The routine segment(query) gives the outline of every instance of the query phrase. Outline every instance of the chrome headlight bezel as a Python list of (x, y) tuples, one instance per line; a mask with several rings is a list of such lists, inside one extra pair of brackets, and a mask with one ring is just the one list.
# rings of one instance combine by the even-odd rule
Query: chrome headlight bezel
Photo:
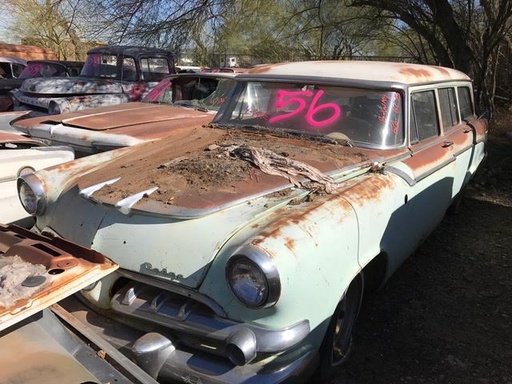
[[(276, 265), (269, 255), (259, 248), (252, 246), (243, 246), (234, 253), (229, 259), (226, 265), (226, 277), (228, 285), (236, 298), (246, 307), (258, 309), (271, 307), (276, 304), (279, 299), (281, 292), (281, 284), (279, 274)], [(241, 290), (242, 286), (238, 284), (241, 280), (237, 278), (244, 269), (249, 271), (249, 275), (260, 280), (253, 285), (254, 281), (249, 282), (249, 285), (246, 284), (242, 287), (252, 289), (252, 296), (256, 298), (252, 300)], [(242, 281), (242, 284), (248, 281)]]
[(45, 211), (47, 204), (47, 198), (44, 186), (38, 177), (33, 173), (21, 175), (17, 181), (18, 196), (21, 204), (27, 213), (33, 216), (40, 215)]

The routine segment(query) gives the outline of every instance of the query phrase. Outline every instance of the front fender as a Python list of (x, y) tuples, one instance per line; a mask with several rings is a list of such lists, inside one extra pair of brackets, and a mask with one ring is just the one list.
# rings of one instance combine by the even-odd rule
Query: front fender
[[(243, 322), (252, 321), (271, 327), (285, 327), (305, 319), (309, 320), (312, 329), (326, 324), (351, 281), (360, 270), (357, 259), (358, 243), (358, 231), (356, 215), (351, 206), (341, 194), (318, 196), (318, 201), (306, 202), (281, 208), (267, 216), (249, 224), (229, 240), (217, 256), (200, 290), (204, 294), (211, 297), (223, 307), (230, 318)], [(235, 297), (228, 286), (225, 275), (225, 266), (230, 256), (243, 244), (249, 244), (266, 252), (275, 263), (280, 277), (281, 287), (281, 296), (274, 306), (266, 309), (250, 309), (241, 304)]]

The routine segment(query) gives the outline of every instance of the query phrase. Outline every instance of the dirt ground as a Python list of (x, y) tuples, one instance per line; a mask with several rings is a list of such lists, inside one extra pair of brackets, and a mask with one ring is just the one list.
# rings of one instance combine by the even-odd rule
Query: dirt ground
[(353, 353), (348, 363), (338, 371), (330, 384), (448, 383), (453, 384), (512, 384), (512, 137), (507, 137), (506, 131), (512, 129), (512, 113), (496, 115), (491, 124), (487, 159), (471, 182), (459, 214), (447, 215), (436, 230), (394, 275), (384, 288), (368, 297), (364, 302), (355, 331)]

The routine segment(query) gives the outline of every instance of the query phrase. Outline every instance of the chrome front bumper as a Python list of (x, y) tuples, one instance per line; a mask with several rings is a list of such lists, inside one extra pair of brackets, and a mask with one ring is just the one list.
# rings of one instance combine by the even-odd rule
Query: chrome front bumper
[(301, 344), (278, 355), (263, 355), (248, 364), (237, 366), (226, 358), (213, 354), (184, 347), (179, 343), (175, 344), (156, 329), (145, 332), (130, 327), (102, 316), (88, 308), (76, 298), (69, 298), (60, 303), (69, 313), (69, 317), (76, 319), (81, 325), (88, 328), (111, 344), (129, 358), (135, 360), (147, 373), (161, 381), (183, 383), (256, 383), (260, 384), (273, 383), (297, 383), (306, 382), (312, 375), (318, 364), (319, 358), (317, 350), (313, 346), (306, 344)]

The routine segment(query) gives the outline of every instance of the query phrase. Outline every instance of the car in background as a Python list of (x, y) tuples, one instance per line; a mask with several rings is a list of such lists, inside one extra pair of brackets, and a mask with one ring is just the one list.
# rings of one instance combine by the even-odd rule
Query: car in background
[(219, 109), (227, 99), (235, 84), (235, 74), (186, 73), (171, 75), (160, 81), (141, 101), (91, 109), (72, 113), (23, 119), (19, 119), (11, 124), (17, 130), (33, 138), (51, 145), (68, 145), (74, 149), (77, 157), (125, 146), (129, 146), (171, 135), (178, 131), (210, 123)]
[(451, 68), (403, 63), (351, 61), (313, 61), (260, 66), (237, 76), (234, 89), (209, 126), (189, 128), (163, 139), (82, 158), (66, 165), (25, 175), (17, 181), (20, 200), (37, 221), (33, 231), (50, 237), (61, 238), (99, 251), (119, 265), (118, 270), (84, 290), (65, 305), (69, 317), (84, 324), (128, 356), (138, 356), (142, 350), (152, 352), (151, 358), (140, 360), (139, 365), (161, 381), (194, 382), (258, 383), (305, 382), (314, 374), (326, 380), (334, 369), (347, 361), (363, 295), (383, 285), (392, 274), (436, 227), (447, 211), (460, 197), (486, 155), (487, 119), (476, 115), (471, 78)]
[(15, 120), (24, 118), (29, 112), (27, 111), (6, 111), (8, 112), (4, 112), (0, 113), (0, 132), (2, 131), (18, 133), (19, 134), (20, 132), (15, 129), (12, 125), (13, 124)]
[(0, 131), (0, 223), (12, 223), (28, 227), (32, 226), (34, 222), (32, 217), (30, 217), (22, 207), (17, 194), (16, 181), (19, 176), (54, 165), (69, 161), (74, 159), (74, 153), (72, 149), (68, 147), (50, 147), (38, 141), (13, 132)]
[(7, 79), (12, 79), (18, 78), (27, 64), (27, 61), (23, 59), (11, 57), (0, 57), (0, 81)]
[(175, 72), (174, 57), (171, 51), (154, 48), (131, 46), (102, 46), (89, 50), (85, 63), (78, 77), (33, 78), (25, 80), (19, 89), (15, 89), (12, 93), (15, 100), (14, 110), (30, 110), (32, 116), (43, 115), (50, 115), (77, 111), (101, 106), (125, 103), (131, 101), (138, 101), (154, 86), (164, 77)]
[(0, 112), (10, 111), (13, 110), (14, 102), (11, 92), (13, 90), (21, 87), (22, 83), (28, 78), (49, 77), (75, 77), (79, 75), (84, 63), (77, 61), (38, 60), (31, 60), (33, 61), (28, 61), (26, 66), (17, 78), (0, 80)]

